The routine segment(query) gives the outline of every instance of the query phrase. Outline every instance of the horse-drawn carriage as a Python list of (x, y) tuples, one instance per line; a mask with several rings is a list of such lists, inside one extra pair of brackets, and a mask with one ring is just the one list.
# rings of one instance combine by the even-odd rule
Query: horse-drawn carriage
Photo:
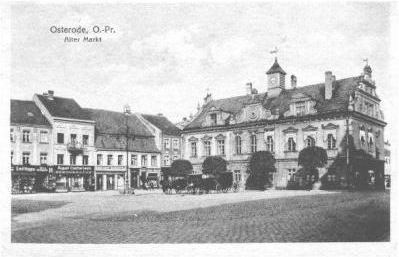
[(208, 174), (191, 174), (186, 176), (174, 177), (170, 177), (167, 179), (165, 179), (161, 182), (164, 193), (169, 194), (173, 193), (173, 191), (177, 193), (181, 193), (198, 194), (214, 192), (218, 193), (223, 192), (225, 193), (229, 191), (237, 192), (240, 189), (237, 183), (233, 182), (233, 176), (232, 172), (224, 172), (216, 175)]

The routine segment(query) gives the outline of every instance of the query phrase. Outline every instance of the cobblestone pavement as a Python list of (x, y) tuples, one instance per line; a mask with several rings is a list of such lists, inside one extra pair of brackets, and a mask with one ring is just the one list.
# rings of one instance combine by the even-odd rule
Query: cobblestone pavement
[[(82, 194), (82, 199), (77, 195), (58, 195), (59, 200), (72, 202), (57, 209), (49, 209), (41, 212), (24, 214), (14, 217), (12, 223), (12, 242), (59, 243), (195, 243), (238, 242), (320, 242), (343, 241), (389, 241), (389, 192), (351, 192), (329, 193), (318, 191), (305, 192), (301, 191), (274, 191), (272, 192), (253, 192), (192, 196), (165, 195), (159, 194), (136, 196), (121, 196), (113, 194)], [(87, 207), (79, 212), (76, 208), (82, 208), (81, 202), (88, 198)], [(32, 196), (32, 200), (46, 200), (48, 196)], [(121, 205), (129, 205), (130, 207), (120, 208), (106, 205), (110, 203)], [(55, 216), (66, 211), (73, 212), (68, 215)], [(41, 214), (42, 220), (36, 217)], [(92, 208), (99, 205), (103, 207)], [(29, 222), (29, 217), (34, 218)]]

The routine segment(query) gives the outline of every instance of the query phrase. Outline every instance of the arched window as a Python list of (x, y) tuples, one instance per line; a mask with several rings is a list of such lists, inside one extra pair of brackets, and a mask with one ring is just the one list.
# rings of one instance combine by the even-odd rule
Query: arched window
[(251, 151), (252, 153), (257, 152), (257, 138), (256, 134), (252, 134), (251, 137)]
[(273, 137), (271, 136), (267, 136), (266, 142), (267, 150), (267, 151), (272, 152), (274, 152), (274, 144)]
[(296, 144), (293, 138), (294, 137), (289, 137), (288, 140), (288, 151), (296, 151)]
[(333, 134), (328, 134), (327, 137), (327, 144), (328, 142), (327, 148), (330, 149), (335, 149), (336, 147), (336, 139), (335, 139)]
[(235, 138), (235, 146), (236, 154), (238, 155), (242, 153), (242, 140), (240, 135), (236, 135)]
[(315, 146), (315, 139), (313, 137), (309, 136), (306, 138), (306, 145), (307, 147), (311, 147)]

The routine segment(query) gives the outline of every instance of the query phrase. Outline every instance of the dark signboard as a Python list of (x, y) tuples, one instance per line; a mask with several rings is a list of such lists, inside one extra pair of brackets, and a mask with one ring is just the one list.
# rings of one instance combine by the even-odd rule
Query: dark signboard
[(44, 172), (51, 173), (54, 171), (54, 167), (53, 166), (41, 165), (12, 165), (11, 167), (12, 172), (19, 173), (21, 172), (26, 173)]
[(93, 172), (94, 170), (94, 166), (82, 166), (64, 165), (56, 165), (55, 168), (57, 174), (71, 173), (78, 174), (89, 174)]

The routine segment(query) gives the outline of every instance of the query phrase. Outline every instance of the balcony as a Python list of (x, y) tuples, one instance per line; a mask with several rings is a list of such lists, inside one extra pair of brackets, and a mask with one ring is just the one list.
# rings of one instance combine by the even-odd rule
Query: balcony
[(81, 143), (76, 141), (72, 141), (67, 144), (67, 150), (71, 153), (75, 154), (79, 154), (83, 153), (83, 152), (85, 149), (84, 145)]

